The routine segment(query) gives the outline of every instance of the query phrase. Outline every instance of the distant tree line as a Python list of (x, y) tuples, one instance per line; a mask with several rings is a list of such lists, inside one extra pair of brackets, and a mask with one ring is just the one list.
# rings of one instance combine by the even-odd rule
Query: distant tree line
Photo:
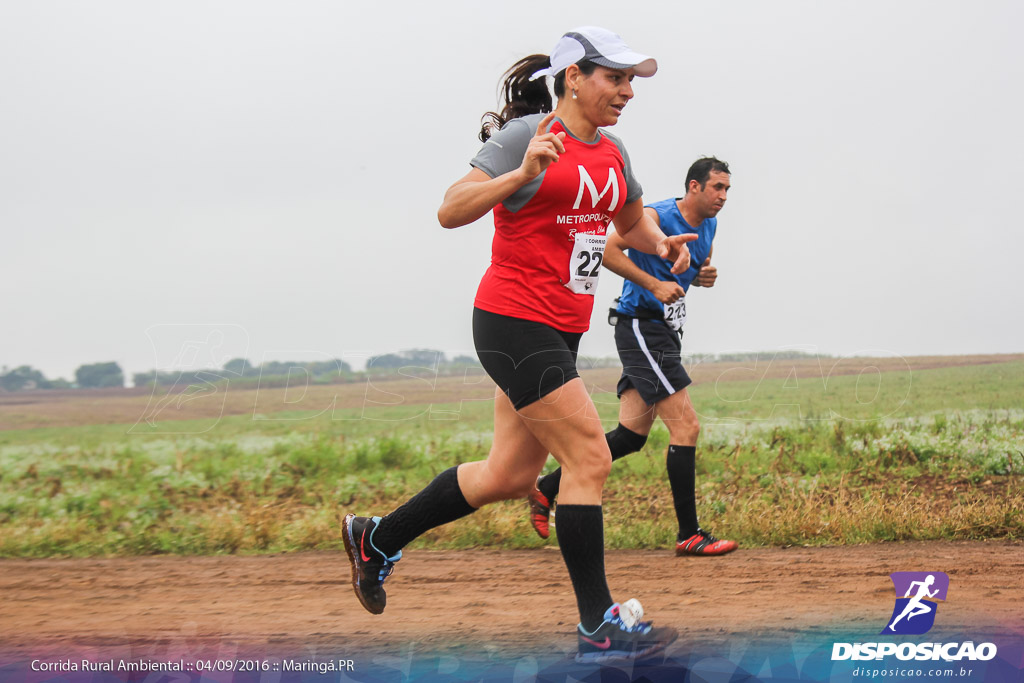
[(7, 391), (18, 391), (38, 389), (46, 390), (52, 389), (93, 388), (124, 387), (124, 373), (115, 361), (81, 365), (75, 372), (75, 383), (63, 379), (47, 380), (42, 372), (26, 365), (10, 369), (3, 367), (0, 371), (0, 389)]
[[(341, 359), (308, 362), (298, 361), (269, 361), (257, 366), (242, 357), (229, 360), (221, 369), (210, 369), (171, 371), (162, 372), (157, 370), (133, 374), (133, 382), (135, 386), (159, 385), (163, 386), (197, 384), (222, 381), (249, 380), (274, 384), (276, 379), (286, 379), (298, 372), (307, 375), (316, 383), (328, 383), (342, 381), (354, 375), (350, 365)], [(242, 382), (243, 386), (251, 382)]]
[(393, 375), (396, 369), (407, 369), (406, 375), (417, 376), (426, 373), (448, 374), (472, 367), (479, 367), (478, 361), (474, 357), (459, 355), (449, 360), (443, 352), (431, 349), (412, 349), (396, 353), (383, 354), (369, 358), (365, 371), (353, 371), (350, 364), (340, 359), (307, 362), (293, 361), (268, 361), (256, 366), (245, 358), (236, 358), (229, 361), (220, 369), (210, 369), (164, 372), (155, 370), (133, 375), (134, 386), (165, 386), (212, 383), (220, 381), (230, 381), (232, 386), (279, 386), (295, 381), (295, 374), (305, 375), (305, 379), (317, 384), (338, 383), (353, 381), (370, 376)]
[(773, 360), (793, 360), (823, 358), (832, 358), (827, 354), (794, 350), (780, 350), (776, 351), (745, 352), (714, 354), (698, 354), (703, 362), (740, 362)]
[(372, 357), (367, 364), (367, 371), (393, 368), (412, 367), (437, 370), (446, 370), (470, 366), (479, 366), (477, 359), (470, 356), (460, 355), (449, 360), (442, 351), (430, 349), (411, 349), (397, 353), (391, 353)]
[(64, 379), (47, 380), (41, 372), (29, 366), (25, 365), (13, 369), (3, 368), (3, 374), (0, 374), (0, 389), (7, 391), (16, 391), (34, 389), (70, 388), (71, 383)]
[[(350, 364), (340, 359), (317, 361), (267, 361), (257, 366), (244, 358), (233, 358), (219, 368), (162, 371), (158, 369), (132, 374), (132, 381), (135, 387), (204, 384), (230, 381), (233, 386), (274, 386), (294, 382), (296, 374), (304, 375), (303, 381), (308, 380), (320, 384), (352, 381), (369, 376), (389, 375), (402, 368), (415, 368), (414, 375), (425, 371), (446, 374), (480, 366), (476, 358), (464, 355), (458, 355), (450, 359), (441, 351), (430, 349), (413, 349), (395, 353), (384, 354), (370, 358), (364, 371), (354, 372)], [(29, 390), (125, 387), (125, 374), (116, 361), (81, 365), (75, 372), (74, 383), (63, 379), (48, 380), (42, 372), (29, 366), (0, 369), (0, 391), (24, 391)]]
[[(348, 363), (340, 359), (320, 361), (268, 361), (256, 366), (243, 358), (230, 359), (222, 368), (174, 371), (153, 370), (132, 375), (134, 386), (165, 386), (215, 383), (221, 381), (231, 381), (239, 386), (256, 385), (272, 386), (287, 383), (297, 373), (305, 374), (313, 383), (336, 383), (356, 380), (364, 377), (394, 374), (394, 370), (409, 369), (403, 374), (416, 376), (426, 373), (450, 374), (481, 366), (473, 356), (458, 355), (450, 359), (440, 350), (419, 348), (370, 357), (364, 372), (354, 372)], [(116, 361), (82, 365), (76, 370), (74, 383), (64, 379), (48, 380), (42, 372), (27, 365), (14, 368), (0, 367), (0, 391), (122, 387), (126, 384), (124, 372)], [(797, 350), (711, 354), (699, 354), (699, 362), (743, 362), (769, 359), (790, 360), (831, 356)], [(619, 364), (616, 358), (588, 358), (580, 363), (581, 368), (611, 367)]]

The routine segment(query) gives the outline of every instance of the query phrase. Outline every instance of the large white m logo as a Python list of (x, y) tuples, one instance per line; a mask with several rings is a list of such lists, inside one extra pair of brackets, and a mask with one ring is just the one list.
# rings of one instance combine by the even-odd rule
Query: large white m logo
[(579, 209), (585, 188), (589, 190), (592, 203), (592, 208), (597, 208), (598, 203), (611, 187), (612, 195), (608, 210), (613, 210), (617, 205), (619, 197), (619, 187), (616, 174), (613, 167), (609, 167), (608, 181), (599, 195), (597, 191), (596, 185), (584, 166), (578, 165), (580, 177), (579, 191), (573, 207), (574, 210)]

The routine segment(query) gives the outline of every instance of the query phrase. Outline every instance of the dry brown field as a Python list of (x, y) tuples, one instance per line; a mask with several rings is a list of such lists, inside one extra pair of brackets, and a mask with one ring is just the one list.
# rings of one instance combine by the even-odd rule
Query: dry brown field
[[(165, 386), (154, 391), (143, 388), (15, 392), (0, 392), (0, 430), (75, 426), (95, 424), (133, 424), (141, 420), (193, 420), (234, 415), (269, 415), (289, 411), (326, 411), (364, 408), (368, 406), (402, 406), (486, 399), (493, 395), (494, 386), (485, 375), (402, 377), (394, 376), (377, 377), (341, 384), (262, 388), (233, 388), (227, 383), (184, 390), (181, 386), (169, 391)], [(767, 355), (757, 361), (703, 363), (687, 368), (696, 384), (790, 378), (805, 380), (856, 374), (871, 369), (886, 373), (1023, 361), (1024, 354), (874, 358), (819, 358), (788, 360), (774, 359)], [(581, 375), (593, 393), (613, 392), (621, 370), (617, 368), (581, 369)]]

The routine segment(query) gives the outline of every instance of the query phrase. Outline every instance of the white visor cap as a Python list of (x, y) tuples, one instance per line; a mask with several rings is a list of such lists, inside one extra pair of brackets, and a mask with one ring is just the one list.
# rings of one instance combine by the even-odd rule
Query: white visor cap
[(606, 29), (592, 26), (584, 26), (565, 33), (559, 40), (550, 56), (551, 66), (537, 71), (532, 75), (530, 80), (535, 80), (544, 76), (555, 76), (571, 65), (586, 60), (607, 68), (620, 69), (633, 68), (637, 76), (644, 77), (654, 76), (657, 70), (656, 60), (649, 56), (633, 52), (618, 35)]

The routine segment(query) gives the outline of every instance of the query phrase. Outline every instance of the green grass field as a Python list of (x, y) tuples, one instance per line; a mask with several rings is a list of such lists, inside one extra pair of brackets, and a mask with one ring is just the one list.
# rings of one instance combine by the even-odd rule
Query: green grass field
[[(322, 413), (298, 412), (157, 424), (142, 430), (124, 424), (0, 431), (0, 555), (22, 557), (189, 553), (271, 552), (341, 548), (337, 521), (343, 512), (384, 513), (452, 464), (485, 457), (490, 443), (492, 402), (469, 401), (458, 404), (413, 405)], [(911, 539), (1016, 538), (1024, 537), (1024, 496), (1020, 484), (1024, 463), (1024, 361), (903, 372), (875, 372), (813, 380), (795, 378), (704, 383), (690, 390), (703, 424), (698, 456), (699, 508), (703, 525), (744, 545), (838, 544)], [(665, 547), (674, 534), (674, 516), (663, 462), (668, 433), (658, 424), (643, 451), (617, 463), (606, 487), (606, 540), (609, 547)], [(537, 539), (527, 522), (524, 502), (494, 504), (456, 524), (428, 533), (415, 543), (425, 547), (537, 547), (556, 542)], [(614, 426), (618, 408), (613, 394), (593, 396), (607, 427)]]

